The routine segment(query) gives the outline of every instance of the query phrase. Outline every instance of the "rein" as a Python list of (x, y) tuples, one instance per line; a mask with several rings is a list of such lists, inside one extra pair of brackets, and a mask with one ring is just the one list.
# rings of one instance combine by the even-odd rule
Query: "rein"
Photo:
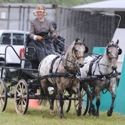
[(83, 56), (76, 56), (77, 59), (84, 58)]
[[(69, 76), (73, 76), (72, 75), (74, 76), (81, 71), (77, 72), (74, 72), (69, 69), (69, 67), (64, 65), (64, 69), (65, 68), (67, 72), (62, 74), (64, 74), (65, 77), (65, 74), (69, 74)], [(53, 73), (53, 67), (56, 61), (56, 60), (60, 58), (60, 56), (58, 56), (54, 58), (51, 65), (49, 72), (52, 73)], [(63, 60), (62, 56), (61, 59), (59, 61), (58, 65), (54, 74), (56, 73), (59, 74), (57, 73), (58, 69), (58, 68), (60, 64)], [(75, 64), (78, 68), (79, 69), (78, 65), (74, 62), (67, 59), (65, 60), (73, 64), (74, 66)]]
[[(67, 58), (63, 58), (62, 62), (63, 60), (63, 65), (67, 72), (69, 72), (71, 74), (76, 75), (76, 74), (80, 75), (80, 69), (77, 63), (73, 60), (69, 60), (69, 55), (68, 53)], [(73, 65), (71, 66), (68, 65), (68, 62), (71, 64)], [(72, 67), (73, 66), (74, 67), (72, 71)]]
[[(82, 42), (78, 42), (78, 40), (75, 41), (75, 42), (69, 49), (65, 55), (62, 61), (63, 61), (63, 65), (67, 72), (71, 73), (69, 74), (75, 74), (73, 75), (79, 74), (80, 76), (80, 67), (78, 63), (77, 64), (77, 60), (78, 60), (85, 57), (82, 56), (85, 54), (80, 55), (80, 54), (76, 52), (79, 50), (75, 50), (75, 45), (77, 44), (81, 46), (82, 45), (84, 44)], [(78, 46), (77, 49), (79, 49)]]
[[(67, 71), (68, 72), (71, 74), (76, 75), (76, 74), (80, 75), (80, 70), (78, 64), (74, 62), (67, 59), (66, 60), (65, 58), (66, 62), (68, 62), (74, 65), (76, 68), (75, 72), (72, 70), (69, 69), (72, 68), (64, 64), (64, 67)], [(66, 64), (67, 64), (68, 63), (66, 63)]]
[[(103, 74), (101, 70), (101, 67), (100, 66), (110, 67), (110, 65), (102, 64), (104, 63), (99, 63), (101, 60), (103, 56), (101, 55), (98, 56), (91, 61), (89, 69), (88, 75), (94, 75), (95, 72), (97, 67), (98, 67), (100, 75), (101, 76), (106, 76), (107, 75), (108, 76), (112, 74), (113, 70), (112, 71), (111, 73), (107, 74)], [(95, 68), (93, 72), (92, 73), (92, 68), (95, 63)]]

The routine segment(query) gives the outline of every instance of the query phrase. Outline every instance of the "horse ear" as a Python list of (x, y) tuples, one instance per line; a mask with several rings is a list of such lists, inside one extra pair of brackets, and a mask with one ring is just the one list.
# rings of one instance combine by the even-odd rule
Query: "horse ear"
[(114, 42), (112, 41), (107, 41), (107, 44), (110, 45)]
[(89, 49), (86, 45), (85, 47), (85, 52), (83, 53), (88, 53)]
[(119, 44), (119, 40), (117, 38), (116, 44), (118, 45)]
[(83, 43), (85, 43), (85, 37), (83, 40)]
[(112, 41), (111, 42), (110, 44), (114, 44), (116, 42)]
[(118, 55), (121, 55), (122, 53), (122, 49), (120, 47), (118, 50)]
[(55, 30), (57, 29), (57, 24), (54, 22), (52, 22), (52, 25)]
[(75, 43), (76, 43), (81, 39), (78, 38), (76, 38)]
[(109, 44), (109, 40), (107, 38), (106, 43), (107, 44)]
[(85, 46), (85, 52), (83, 53), (88, 53), (89, 49), (85, 44), (85, 38), (83, 39), (83, 43)]

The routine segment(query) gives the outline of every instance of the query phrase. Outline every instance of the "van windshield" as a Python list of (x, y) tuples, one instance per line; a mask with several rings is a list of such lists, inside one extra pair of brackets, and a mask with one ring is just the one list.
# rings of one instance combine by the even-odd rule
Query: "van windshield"
[(24, 34), (14, 33), (13, 34), (13, 38), (12, 42), (13, 40), (13, 45), (24, 45)]
[(6, 44), (7, 45), (11, 44), (11, 34), (9, 33), (3, 33), (1, 38), (0, 41), (1, 44)]

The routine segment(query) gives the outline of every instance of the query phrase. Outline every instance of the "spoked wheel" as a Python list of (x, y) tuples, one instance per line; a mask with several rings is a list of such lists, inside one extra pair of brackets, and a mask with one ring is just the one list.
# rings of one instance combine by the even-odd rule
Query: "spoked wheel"
[(0, 79), (0, 110), (1, 112), (5, 111), (7, 103), (7, 89), (5, 83), (4, 84), (3, 80)]
[[(81, 110), (81, 114), (86, 115), (87, 112), (89, 107), (89, 100), (85, 91), (82, 89), (81, 93), (82, 97), (82, 103), (81, 107), (82, 105)], [(75, 110), (77, 113), (78, 111), (79, 102), (77, 98), (79, 97), (76, 95), (74, 95), (74, 98), (76, 98), (76, 100), (74, 100), (74, 104)]]
[(29, 98), (28, 87), (27, 82), (23, 79), (19, 80), (19, 81), (16, 87), (15, 94), (15, 108), (17, 113), (20, 114), (25, 114), (28, 108)]

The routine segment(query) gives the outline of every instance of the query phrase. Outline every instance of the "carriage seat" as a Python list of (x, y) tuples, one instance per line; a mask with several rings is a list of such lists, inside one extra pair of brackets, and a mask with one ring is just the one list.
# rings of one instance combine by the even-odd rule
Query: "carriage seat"
[(33, 47), (29, 46), (29, 44), (31, 41), (30, 34), (28, 34), (26, 38), (25, 51), (25, 56), (26, 62), (25, 60), (26, 65), (30, 65), (28, 64), (30, 63), (32, 69), (38, 69), (39, 62), (38, 61), (36, 58), (36, 49)]
[(28, 47), (28, 45), (25, 49), (25, 52), (26, 64), (30, 65), (28, 64), (31, 63), (32, 69), (38, 69), (39, 61), (35, 59), (34, 59), (36, 51), (37, 50), (33, 47)]

